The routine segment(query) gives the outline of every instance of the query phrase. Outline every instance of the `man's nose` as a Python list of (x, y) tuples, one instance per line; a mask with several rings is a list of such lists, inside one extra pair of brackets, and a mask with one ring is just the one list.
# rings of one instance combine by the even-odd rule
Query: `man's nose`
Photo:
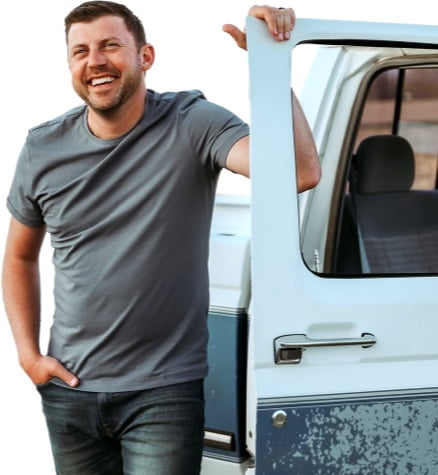
[(100, 48), (91, 48), (89, 52), (88, 59), (88, 63), (89, 67), (95, 67), (100, 66), (106, 63), (106, 57)]

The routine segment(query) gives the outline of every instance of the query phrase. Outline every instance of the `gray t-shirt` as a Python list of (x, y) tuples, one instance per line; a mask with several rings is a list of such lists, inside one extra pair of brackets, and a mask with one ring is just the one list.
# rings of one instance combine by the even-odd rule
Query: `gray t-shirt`
[(49, 354), (57, 358), (81, 380), (80, 390), (112, 392), (144, 389), (204, 378), (207, 371), (206, 359), (208, 295), (208, 247), (211, 216), (218, 174), (233, 144), (248, 133), (248, 127), (228, 111), (207, 101), (199, 91), (161, 94), (148, 90), (145, 116), (128, 134), (116, 140), (102, 140), (92, 135), (87, 126), (87, 107), (81, 106), (30, 131), (18, 162), (15, 176), (8, 199), (8, 207), (13, 216), (23, 224), (35, 227), (45, 225), (51, 237), (55, 270), (55, 315), (50, 337)]

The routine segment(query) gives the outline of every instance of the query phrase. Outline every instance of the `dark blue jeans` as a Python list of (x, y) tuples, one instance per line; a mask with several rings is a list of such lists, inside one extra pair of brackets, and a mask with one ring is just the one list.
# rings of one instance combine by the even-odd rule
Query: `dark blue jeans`
[(41, 395), (57, 473), (63, 475), (199, 475), (202, 455), (204, 415), (203, 381), (195, 381), (160, 388), (141, 391), (114, 393), (94, 393), (62, 388), (53, 384), (44, 385), (38, 388)]

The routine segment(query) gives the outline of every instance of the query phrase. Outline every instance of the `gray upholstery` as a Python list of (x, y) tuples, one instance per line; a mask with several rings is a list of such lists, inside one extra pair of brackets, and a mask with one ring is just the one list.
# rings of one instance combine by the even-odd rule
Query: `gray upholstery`
[(384, 192), (405, 191), (409, 191), (414, 181), (415, 173), (415, 164), (413, 151), (409, 143), (403, 137), (392, 135), (380, 135), (378, 136), (371, 136), (363, 140), (358, 147), (356, 155), (359, 157), (358, 164), (358, 193), (365, 194)]
[(373, 273), (429, 273), (438, 272), (438, 190), (411, 190), (415, 171), (415, 160), (411, 146), (403, 137), (385, 135), (368, 137), (357, 148), (357, 192), (355, 201), (356, 215), (360, 228), (359, 236), (362, 238), (368, 261), (369, 271)]

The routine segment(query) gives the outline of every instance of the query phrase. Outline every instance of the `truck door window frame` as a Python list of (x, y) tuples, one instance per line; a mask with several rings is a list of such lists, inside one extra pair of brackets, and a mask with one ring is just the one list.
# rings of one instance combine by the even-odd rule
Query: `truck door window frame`
[[(424, 54), (420, 51), (407, 59), (401, 54), (377, 62), (364, 76), (361, 84), (357, 91), (356, 99), (351, 109), (351, 119), (346, 127), (338, 162), (338, 167), (331, 192), (331, 202), (326, 233), (325, 249), (321, 252), (323, 257), (319, 263), (319, 249), (315, 247), (313, 257), (308, 251), (303, 253), (306, 264), (311, 270), (325, 276), (347, 276), (362, 277), (372, 275), (432, 275), (436, 273), (435, 269), (431, 272), (403, 270), (395, 272), (376, 272), (370, 271), (364, 272), (360, 269), (339, 266), (339, 254), (342, 245), (341, 212), (344, 201), (344, 193), (348, 191), (348, 171), (350, 167), (351, 159), (361, 138), (365, 135), (363, 123), (369, 101), (369, 94), (373, 95), (373, 85), (378, 77), (382, 78), (382, 75), (396, 75), (391, 86), (392, 102), (391, 123), (386, 125), (386, 130), (376, 130), (376, 133), (395, 134), (405, 132), (406, 126), (405, 108), (409, 101), (408, 92), (406, 88), (406, 74), (419, 74), (425, 71), (429, 73), (433, 72), (434, 82), (438, 90), (438, 63), (432, 62), (430, 54)], [(416, 175), (414, 188), (420, 188), (427, 189), (436, 187), (437, 160), (438, 146), (437, 146), (434, 161), (430, 168), (434, 176), (427, 186), (421, 184), (421, 180)], [(307, 198), (312, 213), (319, 204)], [(303, 245), (309, 234), (305, 223), (302, 239)], [(438, 92), (434, 93), (434, 101), (438, 99)], [(326, 150), (323, 150), (322, 159), (326, 159), (325, 154)], [(434, 125), (438, 125), (438, 117), (434, 121)], [(318, 260), (318, 269), (314, 264)], [(326, 143), (319, 144), (324, 148)], [(324, 178), (324, 162), (323, 164), (323, 180)]]

